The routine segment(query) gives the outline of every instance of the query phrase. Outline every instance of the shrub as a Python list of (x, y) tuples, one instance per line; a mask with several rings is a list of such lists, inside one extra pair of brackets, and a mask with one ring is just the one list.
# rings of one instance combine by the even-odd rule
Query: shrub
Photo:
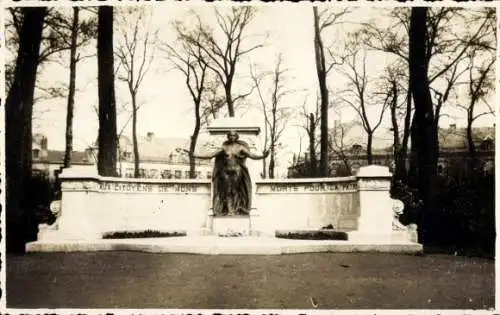
[[(494, 256), (495, 234), (495, 181), (494, 172), (483, 172), (478, 168), (472, 168), (466, 165), (461, 167), (454, 165), (452, 169), (437, 176), (436, 186), (437, 192), (436, 205), (434, 209), (425, 209), (417, 196), (417, 191), (400, 182), (394, 182), (391, 191), (392, 196), (403, 201), (405, 205), (404, 214), (400, 217), (403, 224), (418, 223), (420, 232), (425, 231), (426, 238), (424, 246), (429, 247), (440, 248), (446, 251), (485, 256)], [(419, 220), (422, 211), (426, 211), (423, 222)]]
[(38, 224), (43, 223), (52, 223), (56, 220), (51, 212), (49, 207), (55, 193), (54, 186), (52, 182), (47, 177), (42, 174), (34, 174), (26, 184), (20, 207), (13, 210), (11, 205), (6, 213), (6, 227), (7, 231), (6, 235), (7, 247), (7, 251), (14, 252), (23, 253), (26, 243), (36, 240), (38, 232)]
[(103, 239), (119, 239), (140, 238), (151, 238), (172, 237), (176, 237), (185, 236), (188, 234), (184, 231), (173, 231), (165, 232), (150, 230), (146, 230), (144, 231), (133, 231), (135, 232), (127, 231), (120, 231), (107, 233), (103, 235)]
[(315, 231), (305, 230), (281, 231), (276, 231), (275, 236), (278, 238), (291, 239), (314, 240), (347, 240), (349, 235), (345, 232), (337, 231), (323, 229)]

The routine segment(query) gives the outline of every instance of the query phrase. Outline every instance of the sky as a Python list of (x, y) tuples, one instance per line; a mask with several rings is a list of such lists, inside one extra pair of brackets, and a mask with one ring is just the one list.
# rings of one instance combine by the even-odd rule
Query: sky
[[(295, 92), (283, 99), (283, 105), (295, 109), (295, 115), (288, 122), (281, 141), (284, 146), (278, 155), (278, 164), (283, 170), (290, 164), (293, 153), (306, 151), (307, 141), (303, 128), (304, 118), (300, 115), (304, 101), (309, 111), (314, 110), (318, 83), (315, 65), (313, 39), (313, 15), (311, 6), (295, 5), (290, 6), (270, 5), (259, 7), (255, 18), (249, 26), (246, 35), (250, 37), (243, 45), (249, 47), (255, 43), (264, 42), (265, 46), (246, 56), (238, 65), (235, 81), (235, 93), (250, 89), (249, 66), (253, 63), (258, 71), (269, 71), (273, 69), (278, 53), (283, 55), (283, 68), (287, 69), (284, 85)], [(141, 136), (151, 131), (159, 137), (189, 138), (194, 125), (192, 101), (185, 84), (183, 74), (175, 70), (161, 51), (155, 48), (155, 56), (139, 90), (138, 99), (143, 104), (139, 111), (138, 132)], [(75, 99), (74, 133), (74, 145), (76, 150), (83, 150), (96, 140), (98, 128), (97, 113), (97, 70), (96, 45), (94, 40), (89, 46), (79, 52), (83, 55), (95, 55), (77, 63), (77, 91)], [(205, 22), (215, 27), (213, 9), (210, 5), (173, 2), (153, 7), (149, 29), (158, 31), (158, 40), (174, 45), (176, 36), (170, 23), (177, 19), (187, 20), (189, 10), (195, 10)], [(47, 135), (49, 148), (63, 150), (66, 109), (66, 98), (57, 98), (36, 103), (34, 110), (34, 131)], [(326, 46), (332, 46), (334, 50), (341, 48), (348, 33), (360, 27), (357, 23), (374, 21), (381, 26), (388, 21), (380, 16), (380, 9), (365, 7), (355, 9), (345, 18), (344, 23), (325, 32), (324, 41)], [(65, 60), (69, 60), (69, 53), (61, 57), (62, 62), (46, 64), (38, 73), (43, 86), (67, 86), (69, 69)], [(247, 106), (235, 114), (253, 122), (262, 128), (263, 120), (257, 95), (253, 93), (246, 101)], [(375, 84), (386, 64), (392, 61), (384, 54), (370, 53), (367, 61), (370, 84)], [(444, 108), (447, 115), (442, 118), (441, 127), (455, 122), (459, 126), (465, 126), (465, 112)], [(333, 71), (327, 82), (336, 100), (336, 91), (345, 90), (346, 80), (339, 72)], [(129, 102), (130, 97), (123, 83), (116, 83), (117, 106), (121, 108)], [(341, 121), (350, 121), (357, 118), (351, 108), (345, 107), (341, 113)], [(118, 114), (118, 130), (122, 129), (130, 114), (126, 111)], [(377, 119), (380, 104), (375, 100), (369, 112), (373, 121)], [(475, 125), (493, 125), (493, 117), (483, 116)], [(390, 115), (386, 112), (381, 129), (387, 131), (390, 125)], [(330, 112), (330, 126), (340, 117)], [(130, 136), (132, 125), (128, 124), (123, 133)], [(229, 9), (227, 5), (218, 5), (221, 10)], [(115, 47), (120, 37), (115, 35)], [(116, 30), (125, 28), (116, 26)], [(7, 60), (13, 56), (7, 55)]]

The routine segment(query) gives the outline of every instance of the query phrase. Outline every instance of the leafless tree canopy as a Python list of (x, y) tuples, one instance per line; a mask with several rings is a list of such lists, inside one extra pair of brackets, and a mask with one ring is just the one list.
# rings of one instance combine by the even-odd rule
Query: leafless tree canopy
[(216, 75), (224, 87), (226, 104), (229, 116), (232, 117), (235, 115), (235, 104), (240, 100), (248, 96), (251, 92), (241, 94), (237, 95), (233, 95), (233, 84), (238, 64), (242, 57), (263, 46), (263, 43), (246, 46), (247, 33), (247, 28), (255, 16), (257, 8), (249, 6), (242, 7), (232, 7), (229, 13), (223, 13), (218, 8), (214, 9), (218, 31), (222, 32), (223, 41), (219, 41), (216, 32), (208, 25), (202, 21), (200, 17), (196, 15), (197, 24), (191, 27), (181, 24), (177, 27), (178, 32), (185, 42), (193, 46), (197, 46), (207, 57), (207, 65)]
[(137, 127), (138, 111), (142, 104), (139, 104), (138, 97), (139, 89), (145, 77), (149, 70), (154, 57), (158, 31), (151, 31), (149, 26), (150, 16), (143, 8), (126, 8), (124, 10), (117, 12), (118, 18), (118, 31), (119, 43), (116, 47), (115, 53), (118, 63), (118, 68), (117, 75), (118, 79), (126, 84), (131, 100), (132, 107), (131, 111), (132, 125), (132, 138), (134, 154), (134, 177), (140, 177), (140, 171), (139, 164), (140, 160), (137, 136)]
[[(287, 70), (283, 68), (282, 64), (283, 60), (282, 54), (278, 54), (274, 70), (267, 72), (263, 72), (259, 77), (254, 66), (251, 70), (251, 76), (255, 86), (261, 105), (265, 123), (264, 138), (264, 152), (269, 142), (270, 155), (269, 168), (268, 173), (270, 178), (274, 178), (276, 151), (279, 144), (279, 140), (286, 127), (287, 122), (290, 117), (292, 112), (290, 107), (282, 104), (283, 98), (287, 95), (293, 92), (294, 90), (286, 88), (286, 74)], [(269, 88), (265, 90), (263, 87), (266, 77), (272, 78), (268, 84)], [(264, 178), (266, 173), (265, 160), (263, 158), (263, 172)], [(268, 92), (271, 95), (267, 96)]]

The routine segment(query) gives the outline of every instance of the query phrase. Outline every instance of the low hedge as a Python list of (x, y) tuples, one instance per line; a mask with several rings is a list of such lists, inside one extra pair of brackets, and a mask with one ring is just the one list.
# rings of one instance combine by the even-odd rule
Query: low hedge
[(121, 231), (105, 233), (103, 236), (103, 239), (118, 239), (141, 238), (152, 238), (173, 237), (179, 237), (188, 235), (185, 231), (173, 231), (165, 232), (149, 230), (144, 231)]
[(290, 239), (313, 240), (348, 240), (348, 233), (344, 232), (332, 230), (283, 230), (279, 231), (276, 231), (275, 236), (278, 238)]

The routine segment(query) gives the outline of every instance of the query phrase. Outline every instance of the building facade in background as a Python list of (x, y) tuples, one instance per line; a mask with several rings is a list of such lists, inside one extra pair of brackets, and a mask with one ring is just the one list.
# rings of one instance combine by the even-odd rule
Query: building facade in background
[[(184, 179), (189, 178), (189, 155), (182, 150), (189, 148), (190, 140), (179, 138), (166, 138), (156, 137), (151, 131), (145, 136), (138, 136), (138, 143), (140, 164), (140, 178)], [(119, 159), (117, 169), (120, 176), (129, 178), (134, 177), (134, 153), (132, 139), (126, 136), (121, 136), (119, 144)], [(212, 175), (212, 164), (210, 160), (204, 160), (196, 159), (196, 178), (201, 179), (209, 179)], [(204, 151), (210, 144), (199, 140), (197, 143), (197, 151)]]
[[(439, 141), (438, 173), (444, 173), (453, 169), (463, 168), (466, 164), (469, 157), (466, 128), (458, 128), (453, 124), (446, 128), (441, 128), (438, 133)], [(352, 137), (343, 140), (344, 148), (335, 152), (330, 152), (330, 168), (331, 176), (347, 176), (351, 174), (355, 174), (360, 167), (367, 165), (366, 144), (358, 137)], [(484, 171), (490, 171), (494, 169), (495, 151), (495, 126), (492, 127), (479, 127), (473, 128), (473, 140), (476, 150), (476, 156), (483, 164)], [(394, 170), (394, 160), (391, 134), (388, 132), (384, 135), (381, 131), (382, 136), (375, 137), (373, 141), (373, 164), (388, 166), (392, 173)], [(288, 168), (288, 177), (302, 177), (309, 172), (310, 165), (309, 158), (306, 153), (303, 157), (298, 157), (291, 167)], [(407, 167), (409, 167), (409, 154), (408, 152)], [(362, 134), (361, 130), (358, 134)]]
[[(61, 168), (63, 166), (65, 151), (48, 149), (48, 139), (42, 134), (38, 133), (33, 135), (32, 150), (32, 171), (34, 175), (45, 177), (51, 180), (55, 179), (56, 174)], [(85, 151), (72, 151), (72, 165), (91, 165), (95, 164), (95, 160), (90, 149)]]
[[(185, 139), (169, 138), (161, 138), (155, 137), (153, 133), (148, 133), (147, 136), (138, 136), (138, 143), (140, 162), (140, 177), (145, 178), (158, 178), (167, 179), (171, 178), (182, 179), (189, 178), (189, 156), (182, 149), (189, 149), (189, 140)], [(33, 173), (54, 180), (57, 172), (63, 167), (64, 151), (54, 150), (48, 150), (48, 140), (43, 134), (35, 134), (33, 137)], [(120, 136), (117, 171), (120, 176), (129, 178), (134, 177), (134, 162), (133, 147), (131, 139), (126, 136)], [(73, 152), (72, 165), (78, 165), (97, 166), (97, 147), (93, 146), (82, 152), (77, 150)], [(196, 159), (196, 178), (203, 179), (211, 178), (212, 174), (212, 163), (208, 160), (202, 160)], [(197, 147), (202, 151), (210, 148), (210, 144), (205, 142), (199, 141)]]

